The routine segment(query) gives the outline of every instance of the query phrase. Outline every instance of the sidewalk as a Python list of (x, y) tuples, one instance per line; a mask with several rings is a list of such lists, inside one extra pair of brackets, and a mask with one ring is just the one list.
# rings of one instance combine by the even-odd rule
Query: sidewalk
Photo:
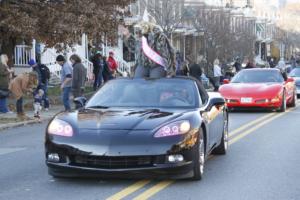
[(61, 106), (53, 106), (48, 110), (50, 111), (42, 111), (41, 114), (41, 119), (37, 119), (32, 116), (34, 116), (34, 112), (32, 111), (27, 111), (26, 114), (30, 119), (26, 120), (21, 120), (18, 118), (17, 117), (16, 113), (10, 114), (0, 114), (0, 131), (5, 129), (23, 126), (28, 124), (32, 124), (44, 122), (49, 120), (56, 114), (65, 109)]

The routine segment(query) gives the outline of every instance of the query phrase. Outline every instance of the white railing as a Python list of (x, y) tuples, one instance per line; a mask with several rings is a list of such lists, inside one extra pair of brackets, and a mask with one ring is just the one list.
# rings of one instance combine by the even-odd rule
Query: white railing
[[(45, 64), (49, 69), (52, 75), (54, 75), (56, 79), (61, 77), (60, 76), (61, 70), (61, 66), (57, 64), (56, 63), (56, 58), (58, 54), (52, 49), (48, 49), (43, 52), (42, 51), (41, 59), (41, 63)], [(15, 58), (14, 62), (15, 66), (28, 66), (28, 64), (29, 60), (33, 58), (32, 47), (27, 45), (17, 45), (15, 48)], [(116, 61), (117, 59), (118, 67), (118, 71), (121, 75), (125, 77), (130, 76), (131, 72), (132, 64), (125, 61), (117, 56), (115, 56)], [(93, 66), (92, 62), (85, 58), (81, 58), (82, 60), (83, 65), (86, 67), (87, 71), (87, 77), (88, 81), (94, 80), (93, 79)]]
[(131, 73), (130, 68), (131, 68), (130, 66), (126, 61), (122, 60), (117, 60), (118, 67), (117, 70), (123, 77), (126, 77), (130, 76), (130, 71)]
[(93, 63), (86, 59), (87, 58), (82, 58), (82, 62), (85, 67), (86, 67), (87, 71), (87, 77), (88, 81), (90, 81), (94, 79), (93, 70)]
[(17, 66), (28, 66), (28, 64), (29, 60), (33, 58), (33, 54), (32, 52), (33, 50), (31, 46), (25, 45), (17, 45), (15, 46), (14, 55), (14, 65)]
[(58, 54), (51, 49), (46, 49), (42, 54), (41, 59), (41, 63), (46, 65), (49, 69), (49, 70), (53, 76), (54, 75), (56, 79), (60, 79), (61, 73), (61, 67), (60, 65), (56, 63), (56, 58)]
[[(48, 49), (43, 53), (42, 58), (43, 58), (42, 61), (43, 64), (47, 65), (51, 73), (57, 76), (58, 77), (60, 77), (61, 70), (61, 66), (57, 64), (56, 63), (56, 58), (58, 54), (51, 49)], [(92, 80), (93, 78), (93, 66), (92, 62), (91, 62), (85, 58), (83, 58), (81, 57), (83, 65), (86, 67), (87, 71), (87, 77), (88, 81)]]

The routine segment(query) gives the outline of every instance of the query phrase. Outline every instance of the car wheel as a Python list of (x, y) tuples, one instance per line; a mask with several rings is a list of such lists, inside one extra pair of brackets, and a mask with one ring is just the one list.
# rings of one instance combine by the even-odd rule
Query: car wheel
[(290, 105), (292, 107), (296, 107), (297, 101), (297, 94), (295, 90), (294, 92), (292, 101)]
[(279, 109), (279, 112), (285, 112), (286, 110), (286, 99), (285, 94), (283, 94), (281, 106)]
[(225, 155), (228, 148), (228, 117), (227, 115), (224, 119), (223, 130), (221, 141), (221, 143), (214, 149), (212, 153), (214, 154), (221, 155)]
[(204, 171), (205, 155), (205, 143), (203, 134), (202, 130), (200, 131), (199, 132), (199, 137), (194, 149), (193, 162), (193, 171), (194, 173), (193, 180), (201, 180), (203, 176)]

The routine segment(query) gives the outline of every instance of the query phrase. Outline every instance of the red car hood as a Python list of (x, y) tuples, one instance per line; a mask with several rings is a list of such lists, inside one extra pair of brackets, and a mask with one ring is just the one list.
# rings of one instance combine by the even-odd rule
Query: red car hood
[(231, 84), (222, 85), (219, 90), (221, 94), (224, 98), (236, 98), (243, 97), (262, 98), (274, 98), (282, 89), (283, 88), (283, 84), (277, 83), (229, 83)]

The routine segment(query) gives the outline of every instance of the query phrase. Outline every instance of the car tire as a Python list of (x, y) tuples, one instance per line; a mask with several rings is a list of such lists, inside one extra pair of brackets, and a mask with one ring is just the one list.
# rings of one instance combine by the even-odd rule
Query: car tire
[(228, 116), (225, 116), (224, 119), (223, 131), (221, 141), (219, 145), (214, 149), (212, 153), (216, 155), (225, 155), (227, 151), (228, 147)]
[(285, 94), (283, 94), (282, 101), (281, 105), (278, 111), (281, 112), (285, 112), (286, 110), (286, 99)]
[(297, 101), (297, 95), (296, 91), (294, 91), (293, 96), (292, 102), (290, 103), (290, 107), (296, 107)]
[(193, 159), (193, 171), (194, 175), (192, 179), (195, 180), (201, 180), (203, 176), (204, 171), (205, 157), (205, 142), (203, 132), (201, 129), (199, 132), (199, 136), (196, 144), (194, 148)]

